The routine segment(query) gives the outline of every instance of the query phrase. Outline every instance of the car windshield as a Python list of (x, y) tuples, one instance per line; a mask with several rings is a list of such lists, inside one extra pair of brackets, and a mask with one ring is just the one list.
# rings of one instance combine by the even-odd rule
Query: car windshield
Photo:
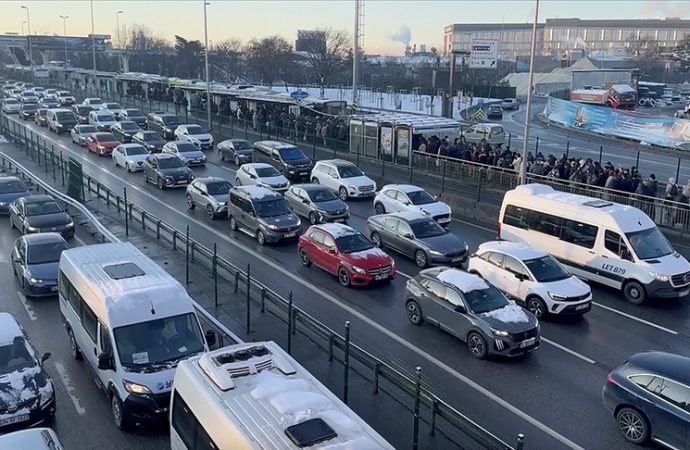
[(234, 141), (233, 144), (235, 150), (251, 150), (252, 146), (246, 141)]
[(178, 143), (177, 145), (177, 149), (179, 153), (186, 153), (193, 152), (195, 153), (200, 152), (199, 151), (195, 145), (190, 143)]
[[(28, 368), (34, 367), (38, 364), (23, 337), (18, 336), (14, 338), (12, 343), (0, 346), (0, 375), (12, 374), (10, 373), (21, 371)], [(23, 384), (17, 388), (22, 390)]]
[(186, 165), (177, 157), (171, 157), (169, 158), (162, 158), (158, 159), (158, 164), (160, 169), (171, 169), (183, 167)]
[(23, 110), (26, 111), (36, 111), (38, 107), (38, 105), (32, 103), (28, 103), (24, 105), (23, 106)]
[(82, 115), (86, 115), (91, 111), (94, 109), (88, 106), (78, 106), (76, 107), (78, 114)]
[(295, 147), (291, 148), (280, 149), (279, 152), (281, 157), (284, 161), (295, 160), (302, 160), (306, 158), (303, 152), (298, 148)]
[(140, 371), (144, 372), (161, 370), (167, 368), (181, 359), (204, 351), (204, 345), (200, 328), (194, 312), (181, 315), (154, 320), (116, 328), (113, 331), (115, 342), (121, 363), (125, 369), (132, 371)]
[(129, 156), (144, 155), (148, 154), (148, 152), (144, 147), (137, 145), (135, 146), (127, 147), (126, 150), (126, 154)]
[(288, 206), (286, 202), (283, 198), (275, 198), (275, 199), (259, 201), (254, 202), (255, 207), (258, 216), (263, 218), (270, 217), (286, 215), (292, 213)]
[(416, 238), (420, 239), (443, 235), (447, 233), (436, 221), (431, 218), (427, 218), (429, 219), (420, 220), (409, 223)]
[(482, 314), (502, 308), (508, 305), (509, 303), (505, 296), (493, 287), (489, 287), (484, 289), (478, 289), (463, 293), (468, 303), (470, 310), (476, 314)]
[(339, 250), (343, 253), (352, 253), (364, 251), (371, 249), (373, 247), (372, 243), (368, 240), (360, 233), (352, 233), (337, 238), (336, 243)]
[(54, 201), (50, 200), (48, 201), (42, 201), (26, 203), (25, 206), (25, 214), (28, 218), (28, 216), (34, 216), (57, 213), (62, 211), (61, 207)]
[(121, 109), (121, 106), (117, 103), (106, 103), (105, 106), (108, 109)]
[(424, 190), (417, 190), (419, 191), (414, 191), (406, 193), (413, 205), (420, 205), (432, 203), (436, 202), (437, 200), (427, 192)]
[(635, 254), (641, 260), (652, 259), (665, 256), (675, 252), (663, 234), (655, 227), (625, 234)]
[(24, 183), (18, 180), (9, 180), (7, 181), (0, 182), (0, 194), (5, 194), (22, 192), (26, 192), (29, 190)]
[(164, 124), (167, 125), (178, 125), (182, 123), (181, 119), (176, 116), (167, 116), (162, 118)]
[(141, 128), (134, 122), (122, 122), (121, 125), (122, 129), (125, 130), (131, 131), (132, 130), (138, 130)]
[(80, 126), (82, 127), (78, 127), (78, 130), (79, 134), (86, 134), (95, 133), (98, 131), (96, 127), (92, 126)]
[(58, 121), (63, 121), (76, 120), (76, 118), (73, 113), (66, 111), (62, 112), (58, 112), (56, 113), (56, 117)]
[(59, 261), (62, 251), (67, 249), (69, 247), (63, 242), (57, 241), (59, 242), (55, 242), (27, 245), (27, 264), (43, 264), (57, 262)]
[(193, 135), (206, 134), (206, 132), (202, 127), (198, 126), (188, 126), (187, 128), (188, 134)]
[(98, 121), (115, 121), (114, 116), (110, 114), (98, 114), (96, 117)]
[(569, 278), (571, 276), (550, 254), (543, 257), (528, 260), (524, 260), (524, 263), (535, 279), (539, 282), (550, 282), (557, 281)]
[(338, 167), (338, 171), (341, 178), (349, 178), (362, 176), (363, 174), (360, 169), (355, 166), (348, 165), (346, 166), (342, 166)]
[(258, 177), (275, 177), (280, 176), (280, 172), (279, 172), (273, 167), (260, 167), (255, 169)]
[(208, 183), (207, 186), (208, 193), (213, 196), (218, 195), (224, 195), (228, 193), (230, 188), (232, 187), (230, 183), (225, 181), (221, 182), (216, 182)]
[(4, 100), (4, 103), (8, 105), (14, 105), (19, 104), (19, 101), (12, 99), (8, 99)]
[(158, 135), (154, 132), (148, 132), (146, 133), (141, 133), (141, 139), (148, 142), (149, 141), (158, 141), (159, 139)]
[(118, 140), (110, 133), (106, 133), (104, 134), (100, 134), (96, 135), (98, 142), (114, 142)]
[(311, 191), (307, 191), (309, 198), (314, 202), (324, 202), (329, 201), (336, 200), (336, 195), (329, 189), (325, 188)]
[(143, 117), (143, 113), (140, 110), (136, 109), (126, 109), (126, 112), (129, 117), (135, 117), (133, 116), (139, 117)]

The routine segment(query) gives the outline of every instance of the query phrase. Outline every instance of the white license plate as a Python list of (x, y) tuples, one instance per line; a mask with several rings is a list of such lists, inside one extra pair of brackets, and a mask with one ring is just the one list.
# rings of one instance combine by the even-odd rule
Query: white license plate
[(583, 310), (588, 308), (589, 307), (589, 303), (586, 303), (576, 306), (575, 310)]
[(297, 232), (298, 231), (292, 231), (294, 232), (289, 232), (284, 235), (287, 239), (288, 238), (296, 236)]
[(380, 274), (375, 276), (375, 279), (378, 280), (383, 280), (388, 278), (389, 276), (388, 272), (383, 274)]
[(52, 292), (57, 292), (58, 290), (58, 286), (52, 286), (51, 289)]
[(4, 426), (7, 425), (21, 422), (29, 420), (29, 414), (23, 414), (21, 415), (15, 416), (0, 420), (0, 426)]
[(533, 345), (536, 341), (536, 337), (532, 337), (534, 338), (530, 338), (521, 342), (520, 347), (523, 348)]
[(679, 296), (682, 297), (686, 296), (690, 294), (690, 290), (684, 290), (679, 293)]

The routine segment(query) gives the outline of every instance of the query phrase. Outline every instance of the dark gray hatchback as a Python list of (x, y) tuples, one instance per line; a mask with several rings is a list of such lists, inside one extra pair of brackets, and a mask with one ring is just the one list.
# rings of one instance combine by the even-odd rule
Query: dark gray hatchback
[(626, 440), (638, 445), (646, 443), (650, 439), (668, 448), (686, 449), (690, 447), (690, 358), (662, 352), (650, 351), (633, 355), (622, 365), (610, 373), (602, 391), (603, 404), (614, 415), (619, 428)]

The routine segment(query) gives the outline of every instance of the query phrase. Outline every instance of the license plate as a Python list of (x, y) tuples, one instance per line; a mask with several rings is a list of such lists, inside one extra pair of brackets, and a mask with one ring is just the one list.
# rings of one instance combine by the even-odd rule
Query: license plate
[(296, 236), (297, 232), (298, 231), (293, 231), (291, 232), (285, 233), (285, 237), (288, 238)]
[(532, 338), (530, 338), (521, 342), (520, 347), (523, 348), (533, 345), (536, 341), (536, 338), (534, 337)]
[(462, 257), (456, 257), (451, 259), (451, 262), (458, 262), (462, 260)]
[(589, 307), (589, 303), (586, 303), (576, 306), (575, 310), (583, 310), (588, 308)]
[(684, 290), (679, 293), (679, 296), (682, 297), (686, 296), (690, 294), (690, 290)]
[(15, 416), (0, 420), (0, 426), (4, 426), (7, 425), (21, 422), (29, 420), (29, 414), (23, 414), (21, 415)]
[(52, 292), (57, 292), (58, 290), (58, 286), (52, 286), (51, 289)]
[(378, 280), (383, 280), (388, 278), (389, 276), (388, 272), (383, 274), (380, 274), (375, 276), (375, 279)]

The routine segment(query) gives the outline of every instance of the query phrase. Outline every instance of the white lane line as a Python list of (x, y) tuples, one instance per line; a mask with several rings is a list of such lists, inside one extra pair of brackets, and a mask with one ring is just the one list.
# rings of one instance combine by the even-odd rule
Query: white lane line
[(637, 317), (602, 304), (595, 302), (591, 302), (596, 306), (614, 313), (625, 317), (638, 322), (660, 330), (673, 335), (678, 335), (678, 332), (664, 327), (643, 319)]
[[(540, 420), (533, 417), (454, 369), (442, 361), (429, 354), (424, 350), (411, 343), (325, 291), (302, 279), (275, 262), (257, 253), (255, 249), (251, 249), (195, 218), (185, 216), (185, 220), (190, 220), (227, 243), (251, 255), (307, 289), (312, 291), (388, 337), (447, 373), (493, 401), (503, 408), (509, 411), (564, 445), (575, 450), (584, 450), (584, 448), (544, 424)], [(145, 195), (152, 201), (176, 214), (180, 214), (179, 210), (157, 198), (147, 191), (114, 174), (84, 158), (81, 158), (91, 166), (99, 169)], [(78, 155), (65, 145), (47, 136), (42, 136), (47, 139), (76, 155)]]
[(59, 361), (55, 361), (54, 364), (60, 376), (60, 379), (66, 390), (76, 410), (79, 415), (86, 415), (86, 409), (80, 405), (79, 397), (75, 393), (75, 389), (72, 385), (71, 380), (64, 366)]
[(594, 360), (585, 356), (551, 340), (542, 336), (541, 340), (563, 351), (584, 361), (590, 364), (595, 364)]
[(400, 271), (397, 271), (396, 273), (401, 276), (405, 278), (410, 279), (414, 277), (410, 275)]
[(17, 294), (20, 301), (24, 307), (27, 312), (28, 315), (32, 321), (36, 321), (37, 317), (32, 307), (28, 302), (25, 296), (22, 292), (18, 291), (17, 290)]

